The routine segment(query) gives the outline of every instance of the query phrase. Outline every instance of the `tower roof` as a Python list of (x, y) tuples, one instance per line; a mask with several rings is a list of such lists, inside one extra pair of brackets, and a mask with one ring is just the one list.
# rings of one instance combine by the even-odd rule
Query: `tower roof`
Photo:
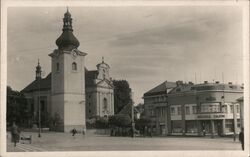
[(108, 64), (104, 62), (104, 57), (102, 57), (102, 62), (96, 65), (99, 70), (99, 68), (102, 64), (103, 65), (108, 68), (110, 68)]
[(63, 32), (60, 37), (56, 40), (56, 44), (60, 50), (61, 49), (71, 50), (77, 48), (80, 44), (78, 40), (73, 34), (72, 24), (72, 20), (70, 12), (69, 12), (67, 8), (67, 12), (64, 14), (63, 23), (63, 28), (62, 30)]
[(36, 71), (39, 72), (41, 71), (41, 68), (40, 63), (38, 58), (38, 65), (36, 67)]

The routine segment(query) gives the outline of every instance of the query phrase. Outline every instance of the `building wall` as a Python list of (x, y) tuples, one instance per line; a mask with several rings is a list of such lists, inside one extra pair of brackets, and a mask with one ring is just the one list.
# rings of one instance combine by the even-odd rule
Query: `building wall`
[[(86, 129), (85, 120), (85, 83), (84, 60), (84, 56), (71, 57), (73, 56), (65, 52), (57, 57), (56, 56), (52, 57), (52, 115), (59, 111), (59, 115), (62, 116), (63, 122), (63, 131), (68, 132), (74, 128), (79, 129), (77, 130), (82, 131)], [(77, 68), (76, 70), (72, 69), (72, 64), (76, 62)], [(59, 62), (59, 71), (57, 68)]]
[[(201, 135), (204, 128), (208, 126), (207, 130), (212, 129), (211, 127), (213, 126), (213, 130), (215, 134), (221, 129), (221, 135), (232, 133), (232, 125), (237, 133), (239, 131), (240, 125), (239, 127), (240, 121), (239, 104), (234, 103), (237, 99), (243, 95), (243, 91), (235, 91), (225, 90), (224, 92), (216, 90), (218, 91), (198, 91), (194, 92), (192, 91), (176, 93), (172, 94), (168, 94), (166, 101), (163, 97), (163, 95), (145, 96), (144, 99), (145, 108), (146, 112), (145, 111), (146, 116), (156, 120), (155, 122), (156, 130), (156, 134), (170, 134), (177, 133), (185, 135), (186, 134), (190, 134)], [(209, 104), (211, 103), (220, 104), (220, 113), (200, 113), (202, 107), (203, 111), (205, 103)], [(166, 112), (162, 112), (163, 118), (161, 118), (161, 112), (162, 108), (164, 108)]]
[[(106, 87), (106, 88), (96, 86), (98, 87), (93, 87), (87, 88), (86, 97), (87, 106), (86, 107), (86, 117), (89, 118), (97, 116), (103, 117), (104, 116), (114, 115), (114, 96), (113, 89), (111, 88)], [(104, 98), (106, 99), (107, 105), (107, 110), (104, 110)]]
[(40, 96), (40, 101), (43, 100), (45, 101), (45, 105), (46, 111), (44, 112), (47, 112), (50, 116), (51, 110), (51, 91), (49, 90), (43, 91), (45, 90), (40, 90), (42, 91), (37, 91), (29, 93), (24, 93), (25, 97), (28, 101), (27, 100), (28, 104), (28, 108), (30, 112), (31, 110), (31, 113), (33, 108), (33, 114), (32, 112), (33, 117), (32, 121), (35, 122), (35, 117), (37, 116), (38, 112), (38, 104), (39, 98)]

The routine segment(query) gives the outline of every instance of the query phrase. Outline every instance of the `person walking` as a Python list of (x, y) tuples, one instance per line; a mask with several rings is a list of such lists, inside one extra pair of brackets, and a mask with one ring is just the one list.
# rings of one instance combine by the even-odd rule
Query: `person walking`
[(244, 128), (241, 128), (241, 131), (239, 135), (239, 141), (241, 142), (242, 150), (244, 150)]
[(206, 136), (206, 131), (207, 130), (203, 129), (203, 136)]
[(18, 127), (15, 123), (14, 121), (11, 129), (11, 138), (12, 136), (11, 140), (14, 144), (14, 147), (16, 147), (16, 143), (18, 143), (20, 138), (20, 131)]
[(72, 136), (74, 136), (77, 132), (75, 128), (73, 129), (72, 129), (71, 133), (72, 131)]

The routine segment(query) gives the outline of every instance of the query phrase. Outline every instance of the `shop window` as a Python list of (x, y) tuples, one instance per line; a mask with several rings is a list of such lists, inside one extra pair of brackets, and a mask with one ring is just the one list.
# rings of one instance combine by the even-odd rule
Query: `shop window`
[(175, 121), (171, 121), (171, 124), (172, 128), (171, 126), (172, 130), (172, 133), (182, 133), (183, 132), (182, 125), (182, 121), (180, 120), (173, 120)]
[(197, 106), (192, 106), (193, 114), (196, 114), (197, 112)]
[(178, 116), (179, 115), (181, 115), (181, 107), (177, 107)]
[(233, 132), (234, 130), (233, 119), (226, 119), (225, 122), (226, 132)]
[(205, 103), (201, 104), (201, 113), (216, 113), (221, 112), (220, 103)]
[(175, 108), (173, 107), (171, 107), (171, 115), (175, 115)]
[(185, 123), (186, 129), (186, 133), (198, 133), (197, 121), (186, 121)]
[(185, 107), (186, 115), (190, 115), (190, 107), (188, 106)]

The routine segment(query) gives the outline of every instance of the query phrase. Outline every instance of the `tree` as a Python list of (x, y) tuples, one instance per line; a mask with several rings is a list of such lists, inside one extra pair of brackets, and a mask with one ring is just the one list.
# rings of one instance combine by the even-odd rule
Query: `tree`
[(121, 135), (126, 136), (128, 134), (126, 129), (130, 128), (131, 124), (131, 119), (129, 115), (125, 114), (116, 114), (118, 115), (114, 115), (110, 117), (109, 118), (109, 123), (111, 126), (112, 133), (110, 134), (112, 135), (114, 130), (116, 129), (114, 128), (118, 128), (118, 130), (113, 134), (117, 135)]
[(108, 119), (104, 117), (100, 117), (100, 118), (96, 120), (95, 124), (97, 129), (107, 129), (109, 126)]
[(152, 120), (149, 118), (143, 117), (141, 118), (137, 120), (136, 120), (135, 124), (135, 128), (140, 131), (141, 134), (146, 135), (148, 131), (149, 127), (150, 128), (150, 132), (152, 132), (152, 125), (153, 127)]
[(114, 110), (115, 114), (118, 114), (124, 106), (128, 104), (130, 100), (130, 90), (129, 83), (125, 80), (113, 80), (114, 90)]
[(13, 122), (17, 122), (15, 123), (22, 126), (27, 126), (28, 124), (28, 120), (30, 119), (31, 115), (31, 113), (29, 113), (28, 108), (27, 100), (23, 94), (18, 91), (12, 90), (13, 89), (9, 86), (7, 86), (7, 125), (9, 124), (10, 126)]

